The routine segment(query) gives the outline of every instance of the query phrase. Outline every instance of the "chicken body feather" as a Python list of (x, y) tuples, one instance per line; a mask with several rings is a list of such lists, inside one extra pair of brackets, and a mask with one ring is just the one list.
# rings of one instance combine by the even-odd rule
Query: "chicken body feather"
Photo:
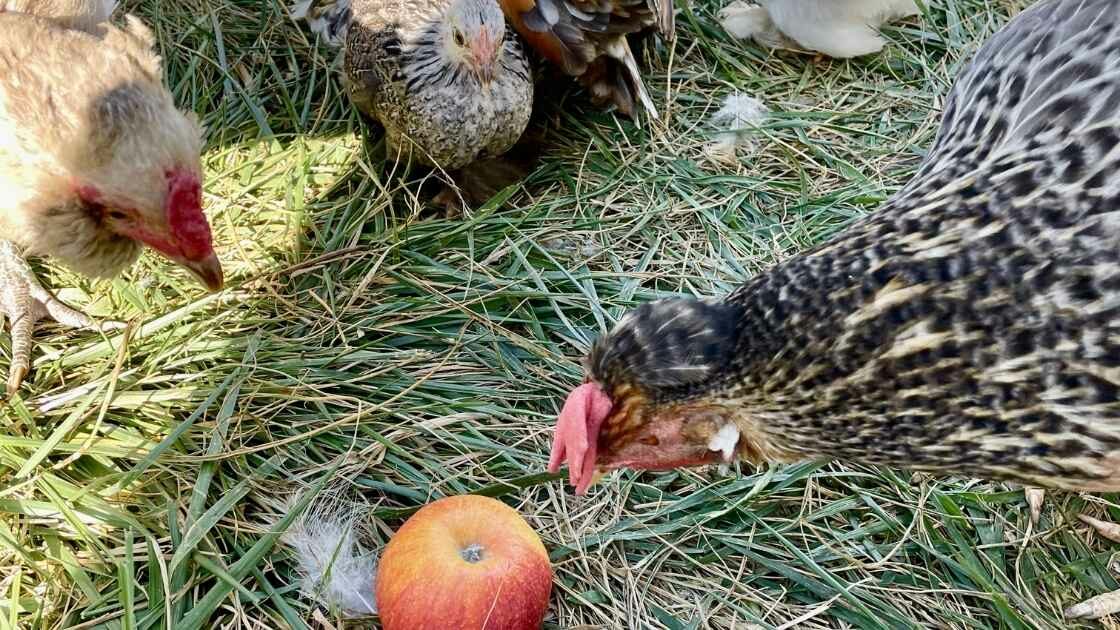
[(598, 104), (612, 104), (625, 114), (632, 117), (642, 107), (656, 118), (657, 111), (649, 94), (628, 40), (628, 36), (642, 35), (655, 30), (670, 40), (676, 31), (672, 0), (500, 0), (504, 12), (517, 30), (538, 53), (587, 87), (594, 102)]
[(94, 30), (109, 19), (117, 5), (117, 0), (0, 0), (0, 12), (11, 11), (53, 19), (65, 26), (85, 30)]
[(877, 30), (883, 23), (918, 14), (918, 8), (914, 0), (758, 0), (757, 5), (738, 0), (725, 7), (720, 13), (721, 23), (728, 32), (741, 39), (753, 39), (763, 45), (774, 48), (791, 48), (819, 52), (835, 58), (851, 58), (879, 52), (886, 42)]

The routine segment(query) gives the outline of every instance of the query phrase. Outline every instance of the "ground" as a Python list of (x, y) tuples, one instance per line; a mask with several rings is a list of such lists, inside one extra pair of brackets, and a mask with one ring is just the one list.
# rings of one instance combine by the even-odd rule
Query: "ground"
[[(848, 63), (768, 51), (729, 38), (717, 24), (718, 1), (678, 2), (680, 33), (675, 45), (648, 48), (649, 81), (661, 118), (640, 125), (593, 108), (574, 85), (541, 100), (533, 132), (542, 136), (543, 160), (523, 184), (452, 220), (426, 209), (422, 170), (387, 164), (377, 135), (349, 107), (334, 76), (334, 55), (287, 18), (283, 4), (242, 0), (148, 0), (123, 4), (155, 28), (171, 86), (183, 107), (198, 112), (207, 129), (206, 204), (230, 283), (223, 293), (207, 296), (188, 276), (150, 255), (115, 282), (93, 283), (48, 265), (46, 279), (70, 303), (133, 322), (122, 336), (40, 327), (32, 380), (0, 413), (0, 628), (212, 628), (343, 627), (336, 614), (301, 597), (289, 552), (270, 532), (294, 498), (322, 492), (367, 504), (367, 544), (378, 547), (416, 507), (441, 496), (478, 491), (501, 496), (528, 518), (552, 554), (557, 576), (547, 628), (1032, 628), (1065, 627), (1060, 610), (1086, 597), (1120, 587), (1109, 568), (1112, 544), (1090, 536), (1076, 514), (1118, 517), (1120, 507), (1102, 497), (1053, 493), (1037, 527), (1031, 527), (1022, 491), (1002, 484), (832, 464), (614, 475), (581, 498), (543, 472), (558, 404), (581, 377), (580, 359), (595, 336), (638, 302), (666, 293), (720, 294), (773, 263), (827, 238), (876, 207), (908, 178), (935, 134), (942, 97), (969, 54), (1025, 1), (933, 0), (923, 18), (895, 25), (884, 54)], [(734, 90), (758, 96), (775, 113), (731, 162), (713, 161), (705, 150), (715, 131), (705, 121)], [(0, 334), (0, 370), (7, 371), (8, 336)]]

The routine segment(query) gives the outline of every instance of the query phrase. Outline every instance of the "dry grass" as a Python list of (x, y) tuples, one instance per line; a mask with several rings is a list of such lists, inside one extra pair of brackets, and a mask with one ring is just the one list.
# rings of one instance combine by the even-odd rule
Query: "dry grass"
[[(651, 50), (651, 80), (663, 119), (641, 127), (589, 107), (575, 87), (542, 105), (534, 127), (545, 139), (545, 160), (521, 187), (458, 220), (429, 219), (418, 191), (424, 173), (392, 165), (349, 108), (333, 76), (333, 56), (287, 20), (279, 3), (224, 0), (125, 3), (156, 28), (171, 84), (183, 106), (198, 111), (209, 130), (207, 203), (231, 286), (206, 298), (184, 275), (149, 255), (123, 279), (96, 285), (53, 268), (49, 279), (64, 298), (102, 314), (133, 318), (129, 332), (107, 338), (43, 328), (32, 382), (0, 414), (0, 627), (211, 628), (308, 628), (315, 605), (300, 597), (291, 561), (269, 525), (295, 496), (311, 499), (324, 489), (369, 505), (370, 544), (380, 545), (410, 511), (436, 497), (476, 491), (502, 496), (525, 515), (550, 548), (557, 574), (549, 628), (1063, 627), (1059, 611), (1076, 599), (1119, 587), (1108, 568), (1111, 553), (1070, 517), (1083, 509), (1120, 516), (1119, 506), (1097, 497), (1053, 496), (1038, 529), (1030, 529), (1022, 493), (997, 484), (829, 464), (754, 470), (619, 474), (581, 499), (542, 472), (558, 401), (580, 377), (579, 359), (595, 336), (635, 303), (666, 293), (718, 294), (776, 261), (822, 240), (874, 208), (906, 180), (935, 133), (940, 99), (970, 52), (1025, 2), (935, 0), (922, 19), (896, 26), (885, 54), (854, 62), (816, 61), (731, 41), (717, 26), (714, 0), (683, 7), (676, 47)], [(776, 113), (736, 164), (719, 164), (706, 158), (707, 118), (733, 89), (759, 95)]]

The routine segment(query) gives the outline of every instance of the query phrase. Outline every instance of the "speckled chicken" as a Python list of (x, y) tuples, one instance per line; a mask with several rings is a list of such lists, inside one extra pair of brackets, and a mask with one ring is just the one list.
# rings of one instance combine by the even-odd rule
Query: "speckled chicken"
[(558, 422), (551, 469), (567, 461), (576, 492), (585, 492), (599, 471), (619, 468), (660, 469), (736, 460), (759, 462), (832, 458), (939, 473), (1011, 480), (1033, 485), (1084, 491), (1120, 491), (1120, 141), (1120, 4), (1112, 0), (1046, 0), (1020, 14), (983, 46), (949, 93), (937, 139), (913, 180), (878, 209), (826, 243), (776, 265), (723, 298), (658, 300), (636, 309), (596, 343), (588, 359), (588, 381), (571, 394)]
[(669, 40), (674, 36), (675, 18), (673, 0), (500, 0), (503, 10), (517, 30), (541, 56), (560, 67), (566, 74), (576, 77), (589, 91), (593, 102), (601, 105), (609, 103), (628, 116), (634, 116), (640, 106), (656, 118), (657, 112), (632, 51), (628, 37), (643, 35), (656, 31)]
[(722, 9), (719, 14), (720, 22), (729, 33), (740, 39), (753, 39), (764, 46), (816, 52), (838, 58), (851, 58), (879, 52), (886, 42), (878, 31), (884, 23), (918, 14), (919, 10), (914, 0), (757, 0), (753, 3), (737, 0)]
[(150, 30), (129, 15), (126, 27), (99, 25), (97, 34), (65, 27), (64, 23), (14, 12), (0, 12), (0, 193), (0, 311), (11, 325), (12, 353), (6, 391), (15, 392), (28, 371), (32, 328), (37, 319), (49, 315), (65, 325), (87, 327), (95, 325), (89, 317), (66, 306), (41, 287), (24, 258), (46, 256), (86, 275), (101, 278), (114, 276), (137, 259), (144, 245), (188, 269), (212, 290), (222, 286), (222, 270), (212, 246), (210, 227), (201, 209), (200, 129), (194, 120), (178, 110), (164, 85)]
[(390, 157), (408, 157), (452, 172), (484, 159), (502, 155), (514, 145), (526, 128), (532, 108), (533, 88), (527, 59), (516, 35), (507, 32), (505, 20), (496, 0), (306, 0), (294, 6), (293, 17), (306, 20), (313, 30), (343, 49), (343, 79), (352, 102), (360, 111), (382, 124)]

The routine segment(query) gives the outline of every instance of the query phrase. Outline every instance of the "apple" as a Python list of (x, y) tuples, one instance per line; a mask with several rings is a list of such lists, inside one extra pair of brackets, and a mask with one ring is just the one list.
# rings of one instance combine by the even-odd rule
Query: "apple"
[(385, 630), (539, 630), (547, 609), (552, 586), (552, 570), (546, 550), (538, 536), (515, 510), (495, 499), (474, 495), (464, 495), (440, 499), (424, 507), (407, 520), (386, 546), (379, 563), (376, 594), (381, 622)]

